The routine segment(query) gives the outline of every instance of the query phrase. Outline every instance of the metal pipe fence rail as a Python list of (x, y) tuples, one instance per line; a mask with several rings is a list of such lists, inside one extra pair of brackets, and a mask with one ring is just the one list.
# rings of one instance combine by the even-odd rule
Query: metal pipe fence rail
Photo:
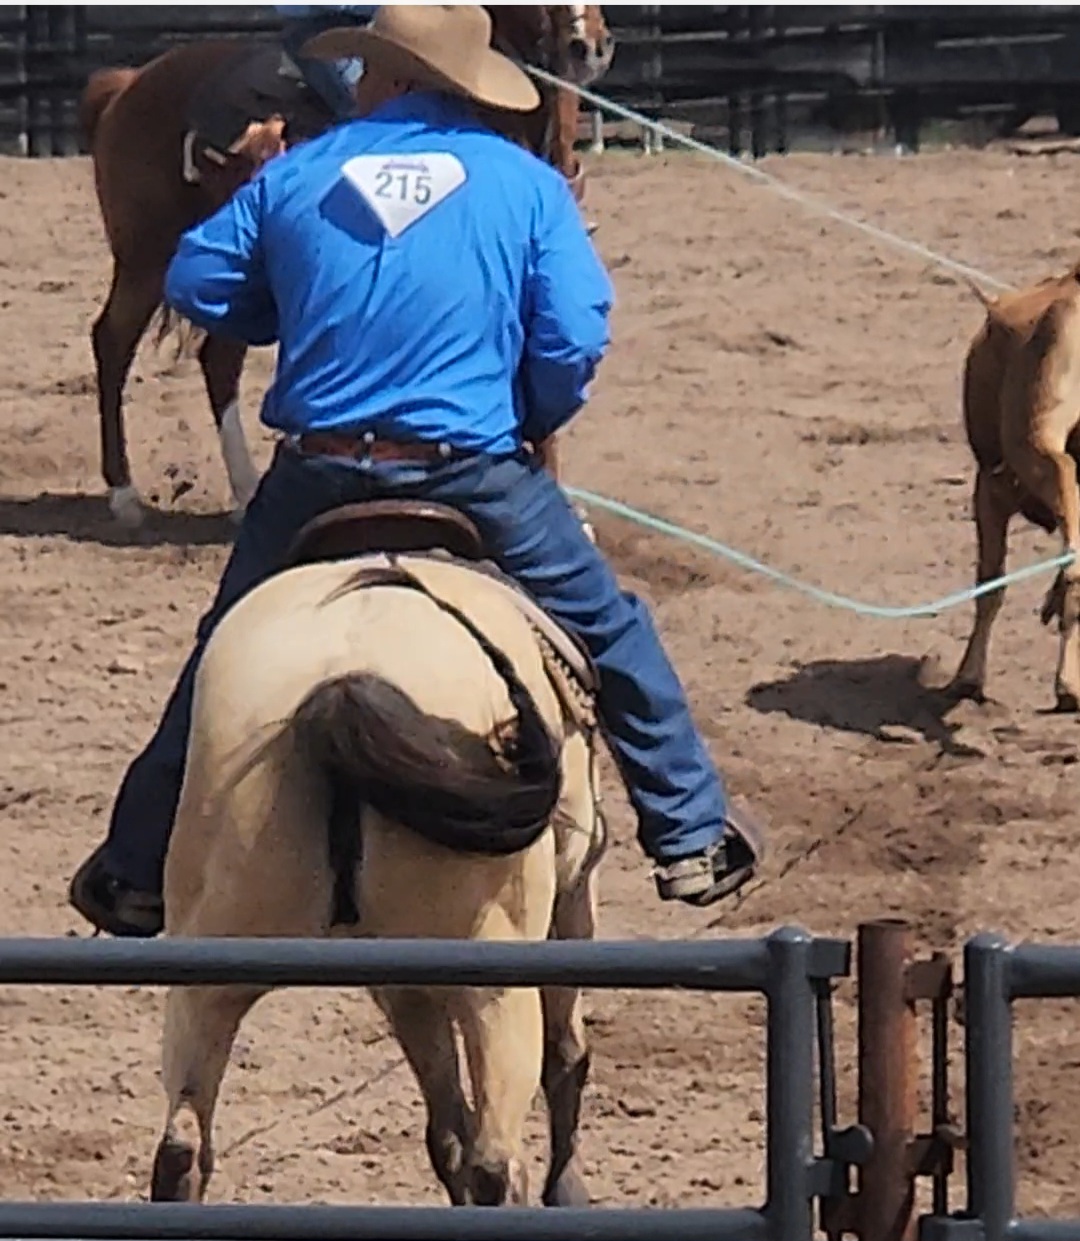
[(522, 944), (418, 940), (325, 941), (268, 939), (158, 940), (0, 939), (0, 985), (201, 985), (246, 984), (270, 987), (448, 986), (452, 985), (521, 986), (568, 984), (594, 988), (674, 989), (763, 995), (766, 1000), (766, 1197), (762, 1208), (577, 1210), (515, 1209), (512, 1217), (486, 1208), (436, 1208), (0, 1202), (0, 1238), (157, 1238), (176, 1241), (504, 1241), (508, 1234), (520, 1241), (810, 1241), (814, 1233), (814, 1206), (836, 1174), (830, 1158), (815, 1158), (815, 1045), (834, 981), (849, 971), (850, 945), (844, 941), (816, 938), (797, 928), (783, 928), (762, 939), (667, 942), (646, 941)]

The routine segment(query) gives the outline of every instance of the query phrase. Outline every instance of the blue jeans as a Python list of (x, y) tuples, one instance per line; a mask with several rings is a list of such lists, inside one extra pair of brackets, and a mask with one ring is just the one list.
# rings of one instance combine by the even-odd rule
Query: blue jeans
[(588, 538), (562, 490), (541, 466), (525, 455), (501, 458), (474, 456), (433, 466), (359, 463), (323, 457), (304, 457), (282, 444), (248, 508), (212, 606), (198, 625), (195, 649), (181, 673), (155, 735), (126, 773), (113, 811), (104, 862), (115, 876), (142, 890), (160, 894), (164, 861), (182, 786), (196, 665), (215, 626), (240, 597), (280, 569), (294, 536), (307, 521), (335, 506), (377, 498), (416, 498), (447, 504), (468, 515), (479, 529), (491, 559), (522, 586), (566, 629), (578, 635), (592, 654), (600, 676), (600, 715), (639, 820), (639, 841), (646, 854), (662, 864), (699, 854), (725, 835), (726, 798), (723, 784), (695, 727), (680, 683), (662, 648), (646, 604), (620, 588), (606, 560)]
[(366, 25), (370, 19), (356, 14), (338, 12), (298, 18), (288, 18), (283, 22), (282, 43), (289, 56), (296, 62), (309, 86), (321, 97), (336, 119), (341, 120), (352, 116), (355, 106), (355, 89), (363, 70), (363, 62), (358, 58), (346, 58), (330, 61), (308, 58), (300, 55), (300, 49), (305, 42), (327, 29), (350, 25)]

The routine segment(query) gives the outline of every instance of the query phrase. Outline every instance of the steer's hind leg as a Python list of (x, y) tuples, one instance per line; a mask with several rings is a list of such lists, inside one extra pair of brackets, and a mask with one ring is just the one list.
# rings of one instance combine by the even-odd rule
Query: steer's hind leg
[[(981, 584), (1003, 576), (1006, 565), (1008, 524), (1015, 510), (1004, 487), (1000, 486), (991, 471), (980, 468), (975, 483), (973, 509), (978, 545), (977, 582)], [(973, 698), (980, 701), (984, 698), (991, 630), (1003, 603), (1005, 590), (1001, 588), (981, 595), (976, 599), (974, 624), (961, 662), (950, 688), (956, 696)]]

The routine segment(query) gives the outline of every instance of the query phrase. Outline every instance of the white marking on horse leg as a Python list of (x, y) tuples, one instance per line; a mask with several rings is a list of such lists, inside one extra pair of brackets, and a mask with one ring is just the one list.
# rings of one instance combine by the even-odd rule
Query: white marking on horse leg
[(595, 529), (589, 520), (587, 510), (583, 505), (573, 504), (575, 513), (579, 520), (585, 533), (593, 544), (597, 543)]
[(111, 488), (108, 497), (109, 507), (113, 517), (125, 527), (135, 529), (142, 525), (145, 516), (141, 500), (137, 490), (132, 484), (123, 487)]
[(222, 454), (233, 495), (240, 510), (245, 509), (253, 496), (258, 484), (258, 474), (251, 458), (241, 420), (238, 403), (232, 400), (223, 412), (219, 427), (219, 436)]

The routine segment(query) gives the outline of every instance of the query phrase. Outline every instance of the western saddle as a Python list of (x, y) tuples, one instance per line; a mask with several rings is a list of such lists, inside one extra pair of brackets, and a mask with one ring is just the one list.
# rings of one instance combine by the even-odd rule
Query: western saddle
[(484, 559), (483, 541), (474, 524), (465, 516), (449, 506), (421, 501), (379, 500), (344, 505), (318, 516), (303, 527), (292, 544), (288, 558), (289, 566), (318, 561), (334, 560), (381, 552), (422, 554), (439, 551), (457, 559), (474, 562)]
[(573, 695), (580, 709), (582, 691), (589, 700), (594, 698), (599, 685), (596, 668), (583, 644), (559, 625), (544, 609), (486, 558), (486, 550), (480, 532), (469, 518), (447, 505), (425, 501), (377, 500), (340, 506), (313, 519), (299, 531), (290, 548), (285, 568), (312, 563), (369, 556), (405, 557), (394, 565), (405, 579), (430, 590), (422, 570), (424, 560), (457, 560), (501, 586), (540, 639), (546, 662), (561, 693), (566, 690), (565, 673), (569, 673), (579, 692)]

